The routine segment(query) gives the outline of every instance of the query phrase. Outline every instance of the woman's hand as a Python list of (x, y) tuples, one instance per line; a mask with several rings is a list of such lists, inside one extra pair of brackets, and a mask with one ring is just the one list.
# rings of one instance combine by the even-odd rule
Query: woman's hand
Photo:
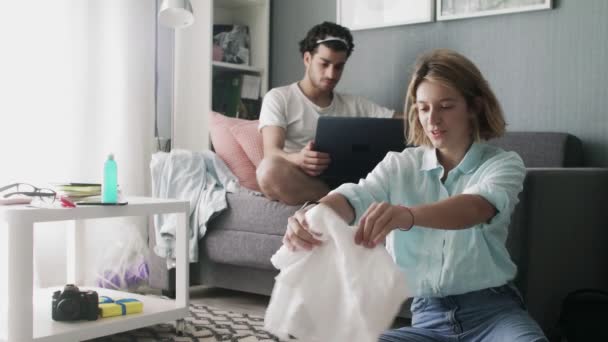
[(395, 228), (410, 229), (413, 224), (413, 215), (409, 208), (402, 206), (396, 206), (385, 202), (377, 203), (371, 205), (364, 214), (361, 219), (355, 237), (355, 243), (371, 248), (382, 242), (385, 238)]
[(294, 215), (288, 218), (288, 222), (287, 229), (283, 238), (283, 244), (292, 251), (296, 251), (298, 249), (311, 250), (316, 246), (320, 246), (322, 242), (315, 237), (319, 237), (318, 233), (312, 232), (309, 228), (305, 218), (305, 213), (314, 206), (311, 205), (296, 211)]

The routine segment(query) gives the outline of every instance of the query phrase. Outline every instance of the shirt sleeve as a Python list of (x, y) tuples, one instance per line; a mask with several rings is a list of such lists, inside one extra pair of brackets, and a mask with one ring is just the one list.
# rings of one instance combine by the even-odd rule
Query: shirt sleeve
[(264, 96), (260, 112), (258, 130), (260, 130), (266, 126), (278, 126), (287, 129), (286, 105), (286, 101), (282, 95), (277, 89), (273, 89)]
[(357, 97), (357, 103), (359, 107), (358, 112), (363, 113), (367, 113), (367, 116), (371, 117), (380, 118), (392, 118), (395, 112), (395, 111), (385, 107), (383, 107), (363, 97)]
[(490, 159), (481, 166), (484, 170), (479, 170), (480, 174), (480, 179), (473, 185), (464, 190), (462, 194), (471, 194), (480, 195), (492, 204), (499, 213), (494, 217), (510, 217), (510, 216), (519, 200), (518, 195), (523, 189), (523, 183), (525, 176), (525, 169), (524, 164), (519, 155), (514, 152), (502, 152), (502, 153)]
[(377, 202), (389, 202), (390, 198), (391, 180), (391, 174), (393, 178), (395, 173), (390, 171), (394, 169), (395, 158), (396, 154), (392, 153), (388, 153), (386, 157), (369, 173), (365, 179), (361, 179), (358, 184), (348, 183), (342, 185), (329, 193), (331, 194), (336, 193), (344, 195), (355, 211), (355, 222), (358, 222), (361, 217), (372, 203)]

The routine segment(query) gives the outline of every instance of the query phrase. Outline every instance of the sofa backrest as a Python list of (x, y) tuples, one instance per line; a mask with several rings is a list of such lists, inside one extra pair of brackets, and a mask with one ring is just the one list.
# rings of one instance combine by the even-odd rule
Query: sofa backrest
[(499, 147), (505, 150), (517, 152), (522, 158), (526, 167), (580, 167), (584, 165), (582, 143), (580, 139), (568, 133), (546, 132), (508, 132), (502, 137), (488, 141), (488, 143)]

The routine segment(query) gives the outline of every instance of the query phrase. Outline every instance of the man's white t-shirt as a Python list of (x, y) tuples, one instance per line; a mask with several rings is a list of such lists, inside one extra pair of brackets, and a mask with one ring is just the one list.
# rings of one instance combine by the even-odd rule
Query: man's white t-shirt
[(284, 151), (289, 153), (298, 152), (310, 141), (314, 140), (318, 118), (322, 116), (367, 117), (389, 118), (393, 116), (394, 111), (376, 104), (360, 96), (341, 94), (335, 92), (331, 104), (326, 107), (319, 107), (307, 98), (296, 83), (272, 89), (265, 95), (261, 109), (258, 130), (266, 126), (276, 126), (284, 128), (286, 132)]

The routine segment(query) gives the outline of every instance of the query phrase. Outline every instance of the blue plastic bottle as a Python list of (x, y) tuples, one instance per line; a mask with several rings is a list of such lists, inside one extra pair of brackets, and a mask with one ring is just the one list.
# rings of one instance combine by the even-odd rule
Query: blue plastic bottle
[(109, 154), (107, 159), (104, 164), (104, 173), (102, 189), (102, 203), (116, 203), (118, 195), (117, 192), (117, 165), (114, 159), (114, 154)]

